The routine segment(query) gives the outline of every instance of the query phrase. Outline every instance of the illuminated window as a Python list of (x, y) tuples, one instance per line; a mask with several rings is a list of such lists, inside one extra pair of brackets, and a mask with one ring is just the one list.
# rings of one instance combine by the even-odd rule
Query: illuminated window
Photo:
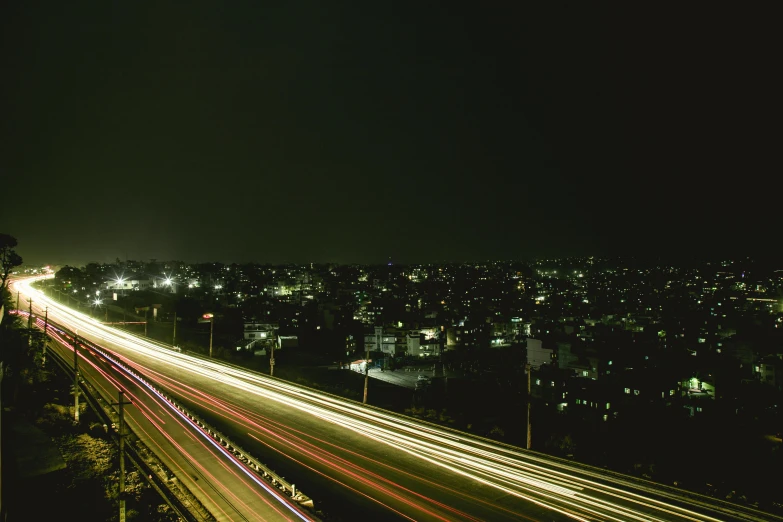
[(536, 379), (535, 383), (536, 385), (540, 385), (541, 383), (540, 379)]
[(624, 390), (625, 394), (630, 394), (631, 392), (630, 388), (625, 388)]
[(607, 410), (610, 409), (610, 404), (608, 401), (606, 404), (606, 408)]
[(639, 394), (640, 396), (640, 391), (638, 390), (634, 390), (634, 395), (638, 396)]

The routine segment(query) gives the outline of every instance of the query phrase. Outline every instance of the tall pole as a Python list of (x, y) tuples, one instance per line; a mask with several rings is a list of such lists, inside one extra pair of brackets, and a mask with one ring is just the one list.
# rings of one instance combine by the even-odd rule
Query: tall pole
[[(446, 342), (446, 335), (445, 326), (441, 325), (440, 329), (440, 333), (438, 341), (439, 349), (439, 363), (441, 375), (439, 376), (445, 377), (446, 375), (445, 369), (443, 363), (443, 354)], [(433, 371), (433, 377), (435, 374)]]
[(145, 314), (144, 331), (144, 335), (146, 338), (147, 334), (147, 330), (148, 326), (147, 319), (148, 313), (148, 309), (145, 309)]
[(79, 421), (79, 382), (78, 359), (78, 335), (75, 333), (73, 342), (74, 354), (74, 398), (75, 402), (74, 413), (74, 419), (77, 424)]
[(173, 333), (173, 338), (172, 345), (175, 346), (176, 346), (176, 333), (177, 319), (177, 315), (176, 310), (174, 314)]
[(365, 377), (363, 397), (363, 403), (366, 404), (367, 402), (368, 391), (369, 375), (369, 344), (366, 348), (365, 369)]
[(19, 300), (20, 292), (21, 291), (17, 290), (16, 308), (18, 311), (19, 309)]
[(270, 375), (273, 376), (274, 370), (275, 361), (274, 354), (274, 340), (271, 344), (270, 368)]
[(48, 335), (47, 336), (48, 330), (48, 305), (45, 309), (45, 318), (43, 343), (42, 366), (45, 366), (46, 358), (46, 350)]
[(439, 341), (439, 360), (442, 364), (443, 360), (443, 353), (445, 345), (446, 337), (445, 326), (441, 325), (440, 331), (441, 330), (438, 341)]
[(33, 301), (31, 297), (28, 299), (29, 303), (28, 324), (28, 345), (32, 344), (32, 322), (33, 318), (32, 309), (32, 303)]
[(125, 469), (125, 462), (124, 449), (125, 435), (124, 404), (133, 404), (129, 401), (125, 403), (124, 398), (124, 390), (118, 390), (119, 422), (118, 430), (119, 438), (119, 458), (120, 466), (118, 499), (119, 497), (119, 522), (125, 522), (126, 518)]
[(531, 421), (531, 367), (529, 363), (526, 364), (527, 380), (527, 424), (526, 447), (527, 449), (531, 449), (532, 444)]
[(210, 317), (210, 331), (209, 352), (209, 357), (212, 358), (213, 350), (213, 334), (214, 320), (214, 316)]

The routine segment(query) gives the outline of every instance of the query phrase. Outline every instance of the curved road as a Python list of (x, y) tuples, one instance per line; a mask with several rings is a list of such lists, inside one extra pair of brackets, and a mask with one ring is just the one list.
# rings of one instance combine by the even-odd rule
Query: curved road
[[(222, 521), (319, 520), (314, 515), (290, 500), (287, 496), (265, 482), (244, 462), (228, 451), (195, 422), (181, 411), (121, 360), (103, 352), (100, 348), (49, 323), (48, 334), (57, 343), (48, 343), (73, 369), (74, 347), (78, 350), (78, 368), (81, 380), (91, 386), (94, 393), (108, 403), (116, 405), (120, 399), (119, 390), (123, 390), (124, 420), (145, 446), (151, 449), (173, 474), (201, 503), (211, 516), (204, 519)], [(44, 320), (39, 317), (35, 319), (38, 327), (44, 329)]]
[(376, 520), (542, 520), (677, 521), (783, 520), (768, 514), (648, 482), (560, 460), (414, 420), (241, 369), (173, 351), (162, 345), (116, 330), (48, 299), (23, 280), (14, 284), (24, 295), (33, 295), (33, 305), (48, 305), (50, 318), (114, 352), (148, 381), (202, 415), (246, 450), (277, 471), (294, 476), (298, 486), (314, 499), (316, 507), (321, 507), (327, 520), (352, 520), (369, 516)]

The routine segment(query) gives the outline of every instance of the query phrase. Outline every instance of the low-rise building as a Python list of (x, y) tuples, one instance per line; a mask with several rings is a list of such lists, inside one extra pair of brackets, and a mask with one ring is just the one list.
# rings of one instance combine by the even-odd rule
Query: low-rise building
[(397, 355), (397, 346), (396, 331), (386, 330), (380, 326), (375, 326), (373, 332), (365, 335), (365, 350), (372, 352), (381, 352), (390, 355)]
[(775, 355), (770, 355), (761, 358), (753, 367), (753, 373), (760, 382), (778, 389), (783, 389), (783, 360)]
[(531, 338), (527, 338), (527, 361), (533, 369), (552, 363), (554, 356), (554, 350), (543, 348), (541, 340)]

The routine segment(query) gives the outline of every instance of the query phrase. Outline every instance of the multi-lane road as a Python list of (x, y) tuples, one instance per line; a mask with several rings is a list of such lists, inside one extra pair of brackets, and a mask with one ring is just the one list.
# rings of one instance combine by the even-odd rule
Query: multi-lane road
[[(55, 363), (50, 350), (55, 350), (69, 368), (77, 367), (82, 387), (89, 387), (91, 396), (116, 410), (121, 400), (124, 407), (123, 421), (138, 440), (153, 452), (170, 473), (169, 487), (182, 491), (181, 484), (189, 494), (184, 497), (184, 505), (191, 504), (193, 519), (226, 521), (301, 520), (319, 520), (309, 508), (296, 500), (300, 495), (292, 496), (274, 485), (253, 467), (254, 462), (239, 458), (233, 448), (228, 448), (205, 428), (205, 423), (164, 394), (141, 375), (131, 362), (90, 342), (74, 330), (65, 330), (53, 321), (46, 323), (43, 317), (37, 316), (35, 325), (41, 329), (48, 325), (47, 333), (54, 342), (49, 343), (48, 365)], [(104, 428), (118, 430), (121, 423), (116, 415), (111, 428), (106, 424)], [(199, 502), (193, 505), (191, 498), (196, 498)]]
[[(354, 520), (360, 517), (376, 520), (542, 520), (677, 521), (783, 520), (770, 514), (621, 475), (557, 459), (411, 419), (218, 362), (178, 353), (163, 345), (113, 329), (53, 301), (31, 287), (29, 279), (14, 281), (15, 290), (33, 298), (34, 312), (47, 305), (49, 318), (105, 349), (147, 383), (199, 414), (227, 435), (243, 449), (282, 474), (313, 498), (326, 520)], [(297, 516), (285, 502), (265, 497), (260, 485), (250, 484), (241, 473), (228, 466), (221, 476), (203, 475), (195, 482), (206, 491), (244, 491), (240, 497), (257, 519), (270, 520)], [(189, 452), (194, 446), (206, 446), (177, 419), (155, 422), (162, 407), (150, 406), (137, 421), (141, 429), (160, 432), (162, 438), (185, 437), (177, 466), (187, 471), (212, 458)], [(127, 384), (130, 394), (148, 394), (136, 381)], [(224, 520), (245, 520), (249, 514), (221, 513)]]

